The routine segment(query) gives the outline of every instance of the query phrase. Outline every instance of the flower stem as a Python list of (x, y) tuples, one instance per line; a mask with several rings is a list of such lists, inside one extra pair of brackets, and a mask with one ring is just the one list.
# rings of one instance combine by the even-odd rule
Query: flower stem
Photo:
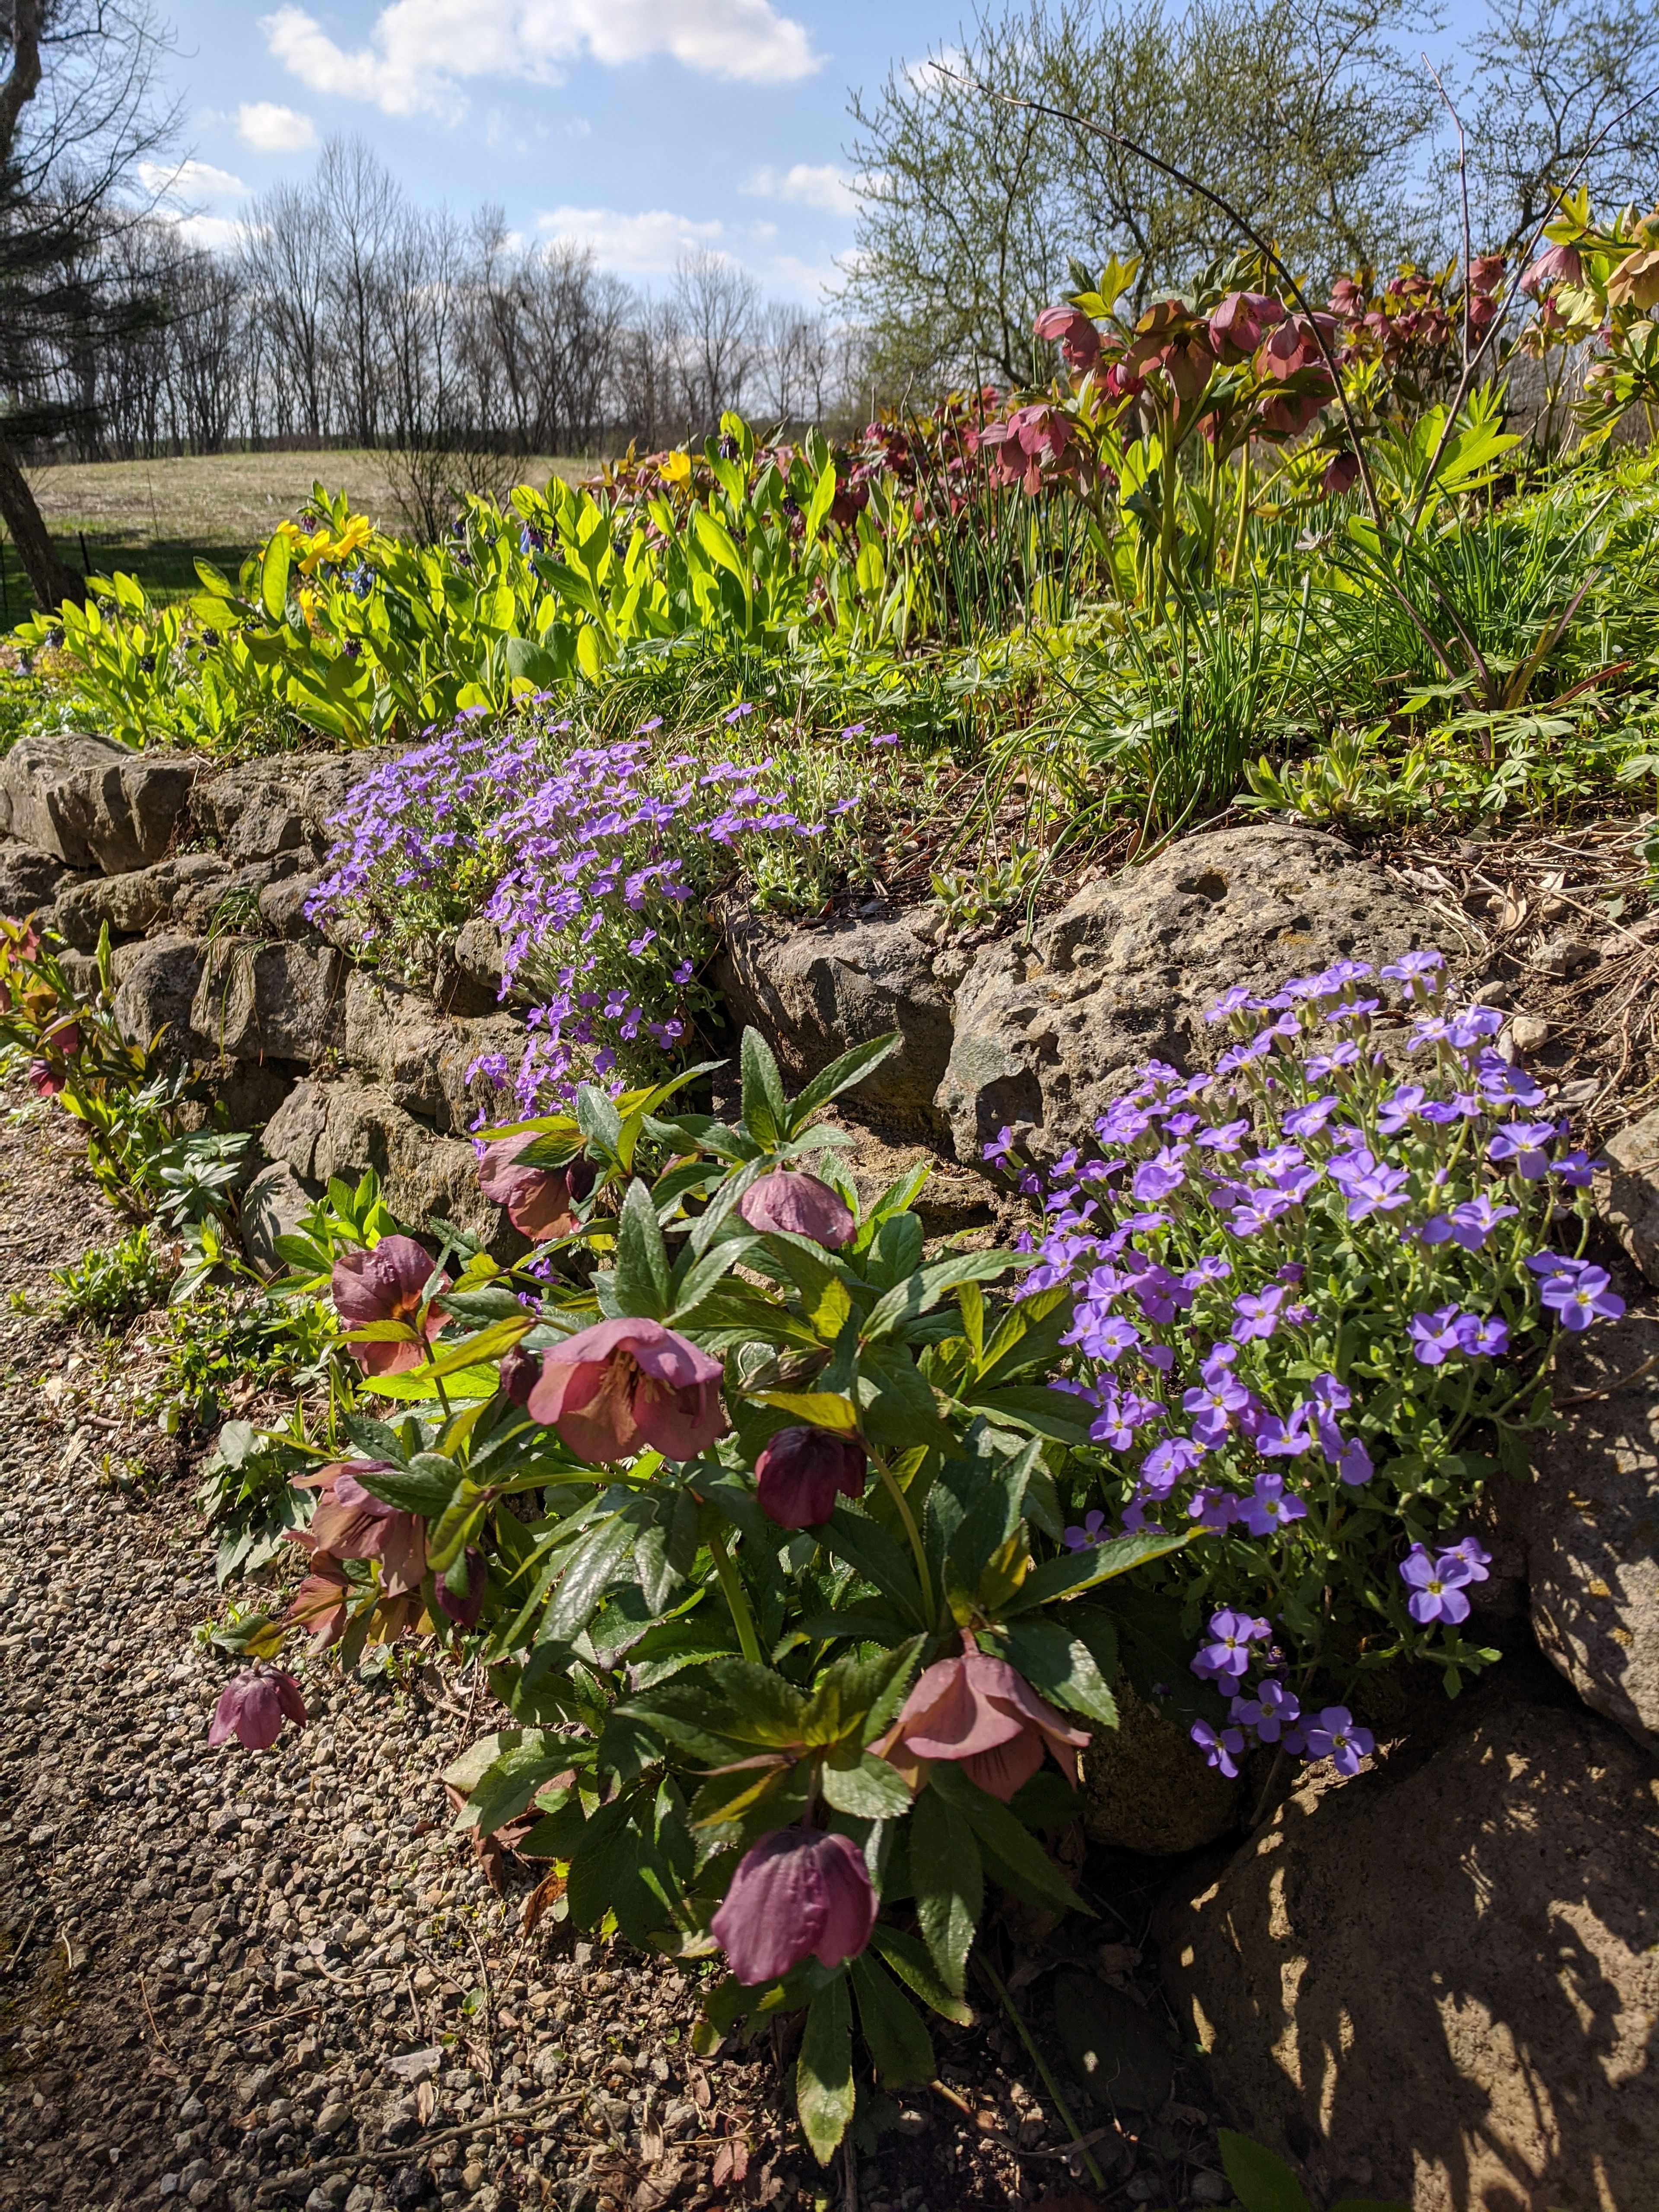
[(744, 1657), (754, 1664), (764, 1664), (753, 1616), (741, 1578), (732, 1559), (722, 1532), (710, 1528), (707, 1539), (718, 1577), (731, 1613)]
[[(1051, 2097), (1073, 2143), (1080, 2143), (1081, 2132), (1041, 2051), (1033, 2039), (1010, 1994), (987, 1957), (981, 1952), (977, 1960), (978, 1966), (990, 1983), (1006, 2014), (1012, 2022)], [(1096, 2188), (1104, 2191), (1104, 2176), (1091, 2150), (1083, 2148), (1080, 2154)]]
[(926, 1553), (921, 1534), (907, 1497), (883, 1457), (872, 1448), (871, 1454), (882, 1480), (891, 1497), (904, 1527), (916, 1566), (925, 1622), (931, 1627), (934, 1622), (934, 1601)]

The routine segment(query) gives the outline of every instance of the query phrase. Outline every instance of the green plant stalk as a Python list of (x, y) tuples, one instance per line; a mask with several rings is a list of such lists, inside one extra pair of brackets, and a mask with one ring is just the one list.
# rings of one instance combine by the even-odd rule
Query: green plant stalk
[(924, 1616), (930, 1626), (935, 1620), (935, 1603), (926, 1554), (920, 1531), (908, 1498), (881, 1455), (866, 1442), (882, 1480), (892, 1499), (904, 1527), (916, 1566), (922, 1600)]
[(736, 1629), (743, 1657), (757, 1665), (765, 1664), (749, 1601), (721, 1531), (710, 1529), (707, 1540), (713, 1561)]
[[(1081, 2144), (1081, 2132), (1047, 2062), (1012, 2000), (1012, 1996), (986, 1956), (981, 1953), (976, 1962), (990, 1983), (1002, 2007), (1016, 2029), (1049, 2094), (1073, 2144)], [(1084, 2147), (1079, 2153), (1097, 2189), (1105, 2191), (1104, 2177), (1091, 2150)]]

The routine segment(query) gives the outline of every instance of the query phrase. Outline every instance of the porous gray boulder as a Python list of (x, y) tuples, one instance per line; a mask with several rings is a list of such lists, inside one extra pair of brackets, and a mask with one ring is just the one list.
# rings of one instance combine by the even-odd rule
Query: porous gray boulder
[(191, 1047), (191, 1012), (201, 976), (205, 948), (199, 940), (182, 935), (161, 935), (119, 949), (112, 961), (113, 1012), (120, 1034), (129, 1043), (146, 1048), (163, 1031), (169, 1057), (188, 1057)]
[(1539, 1644), (1588, 1705), (1623, 1728), (1640, 1746), (1659, 1754), (1659, 1321), (1633, 1316), (1591, 1330), (1564, 1352), (1557, 1395), (1560, 1426), (1541, 1437), (1535, 1452), (1536, 1480), (1523, 1489), (1503, 1488), (1499, 1510), (1504, 1523), (1519, 1528), (1524, 1549), (1532, 1623)]
[(1198, 1895), (1164, 1906), (1158, 1931), (1167, 1990), (1239, 2126), (1299, 2166), (1317, 2202), (1354, 2192), (1439, 2212), (1648, 2212), (1659, 2166), (1659, 2100), (1652, 2094), (1659, 2005), (1659, 1778), (1644, 1755), (1595, 1716), (1538, 1703), (1492, 1685), (1458, 1735), (1421, 1764), (1382, 1762), (1340, 1788), (1303, 1788)]
[(270, 757), (238, 763), (200, 775), (191, 797), (191, 824), (201, 833), (214, 839), (221, 851), (232, 860), (251, 860), (287, 853), (313, 860), (320, 857), (321, 842), (313, 830), (300, 796), (306, 762)]
[(974, 1162), (1003, 1126), (1028, 1127), (1034, 1149), (1048, 1155), (1087, 1138), (1094, 1121), (1152, 1058), (1187, 1068), (1212, 1061), (1228, 1036), (1203, 1020), (1205, 1011), (1226, 988), (1243, 983), (1267, 995), (1290, 979), (1349, 957), (1380, 963), (1445, 936), (1443, 927), (1377, 868), (1326, 835), (1265, 823), (1193, 836), (1115, 878), (1091, 884), (1024, 938), (983, 947), (956, 990), (953, 1042), (936, 1101), (961, 1160)]
[(850, 1048), (894, 1030), (901, 1040), (894, 1053), (847, 1097), (878, 1124), (907, 1134), (933, 1138), (943, 1127), (933, 1098), (951, 1055), (951, 996), (935, 972), (936, 954), (922, 916), (840, 921), (790, 928), (744, 908), (731, 906), (722, 917), (724, 939), (714, 975), (737, 1027), (753, 1025), (772, 1043), (791, 1088), (798, 1088)]
[(1659, 1109), (1635, 1121), (1607, 1140), (1594, 1182), (1597, 1207), (1613, 1228), (1622, 1246), (1649, 1281), (1659, 1283)]
[(1208, 1767), (1185, 1726), (1138, 1694), (1126, 1677), (1120, 1676), (1113, 1688), (1120, 1719), (1115, 1729), (1090, 1724), (1091, 1743), (1080, 1759), (1084, 1826), (1091, 1841), (1151, 1856), (1178, 1856), (1212, 1843), (1237, 1828), (1243, 1810), (1243, 1784)]
[(272, 1059), (311, 1064), (339, 1043), (343, 1025), (343, 962), (334, 949), (227, 936), (210, 942), (191, 1015), (191, 1027), (206, 1054), (233, 1060)]
[(200, 763), (196, 757), (161, 750), (134, 752), (103, 737), (71, 733), (20, 737), (0, 763), (0, 833), (61, 860), (72, 868), (116, 874), (147, 866), (166, 854)]
[(273, 1276), (282, 1272), (284, 1265), (276, 1251), (276, 1238), (293, 1232), (313, 1200), (313, 1194), (285, 1161), (276, 1161), (259, 1170), (243, 1192), (239, 1212), (239, 1225), (243, 1248), (249, 1259), (265, 1273)]
[(486, 1240), (500, 1255), (523, 1250), (524, 1244), (499, 1208), (485, 1200), (477, 1188), (476, 1150), (469, 1142), (437, 1133), (409, 1114), (384, 1087), (347, 1078), (336, 1080), (306, 1079), (298, 1083), (264, 1128), (260, 1143), (267, 1160), (283, 1163), (304, 1181), (322, 1185), (336, 1175), (354, 1183), (369, 1168), (380, 1176), (384, 1200), (395, 1216), (417, 1228), (435, 1214)]
[(231, 882), (230, 870), (216, 854), (196, 853), (161, 860), (150, 866), (110, 877), (94, 875), (60, 889), (54, 905), (53, 925), (67, 942), (82, 951), (94, 948), (105, 925), (115, 937), (138, 935), (176, 919), (182, 932), (193, 934), (204, 926)]
[(505, 1013), (474, 1019), (446, 1018), (423, 994), (392, 977), (355, 969), (346, 978), (343, 1054), (355, 1070), (386, 1088), (398, 1104), (446, 1133), (463, 1133), (479, 1111), (496, 1112), (500, 1086), (486, 1074), (472, 1073), (479, 1060), (488, 1061), (508, 1079), (517, 1070), (528, 1038), (523, 1024)]
[(66, 865), (58, 856), (7, 840), (0, 844), (0, 914), (21, 921), (52, 903), (68, 878)]

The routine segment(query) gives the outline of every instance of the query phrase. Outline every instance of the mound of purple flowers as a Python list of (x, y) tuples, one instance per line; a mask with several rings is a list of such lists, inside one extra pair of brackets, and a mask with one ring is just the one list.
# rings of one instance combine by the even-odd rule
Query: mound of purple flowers
[(1442, 955), (1425, 950), (1382, 969), (1347, 960), (1267, 995), (1230, 990), (1207, 1017), (1231, 1031), (1212, 1071), (1188, 1075), (1157, 1063), (1095, 1123), (1097, 1152), (1067, 1153), (1045, 1170), (1019, 1163), (1010, 1130), (985, 1149), (1042, 1200), (1047, 1218), (1024, 1292), (1071, 1291), (1072, 1389), (1091, 1409), (1101, 1489), (1075, 1501), (1130, 1529), (1196, 1530), (1206, 1540), (1172, 1559), (1166, 1571), (1194, 1606), (1221, 1601), (1198, 1668), (1233, 1692), (1231, 1728), (1204, 1741), (1216, 1760), (1235, 1757), (1231, 1735), (1304, 1725), (1289, 1686), (1245, 1688), (1249, 1639), (1271, 1634), (1311, 1651), (1334, 1614), (1375, 1653), (1430, 1650), (1448, 1667), (1479, 1664), (1455, 1632), (1486, 1567), (1478, 1547), (1448, 1547), (1439, 1534), (1474, 1501), (1498, 1454), (1517, 1454), (1553, 1323), (1577, 1329), (1624, 1310), (1603, 1270), (1560, 1250), (1583, 1243), (1589, 1168), (1531, 1075), (1504, 1055), (1496, 1009), (1449, 1004)]
[(833, 802), (820, 820), (804, 819), (776, 782), (773, 761), (700, 763), (691, 753), (657, 754), (649, 725), (632, 739), (560, 750), (570, 724), (483, 728), (467, 709), (452, 730), (376, 770), (357, 786), (331, 826), (339, 835), (329, 872), (306, 905), (313, 919), (349, 908), (366, 919), (371, 936), (395, 915), (449, 927), (477, 909), (499, 930), (502, 948), (501, 996), (532, 989), (531, 1045), (516, 1070), (496, 1057), (474, 1068), (512, 1090), (522, 1112), (673, 1048), (686, 1034), (685, 990), (704, 950), (706, 933), (685, 910), (722, 874), (734, 871), (733, 848), (757, 836), (821, 839), (835, 817), (857, 807), (856, 797)]

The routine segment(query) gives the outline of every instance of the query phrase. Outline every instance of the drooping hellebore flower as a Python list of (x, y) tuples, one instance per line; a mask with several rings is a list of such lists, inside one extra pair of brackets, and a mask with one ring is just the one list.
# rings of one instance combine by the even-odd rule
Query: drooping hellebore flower
[(1046, 1746), (1075, 1788), (1078, 1778), (1076, 1751), (1088, 1745), (1087, 1733), (1067, 1723), (1006, 1662), (980, 1653), (966, 1634), (963, 1656), (935, 1662), (925, 1670), (909, 1693), (891, 1731), (872, 1748), (904, 1772), (927, 1760), (955, 1761), (980, 1788), (1006, 1803), (1040, 1767)]
[(359, 1477), (381, 1470), (383, 1462), (355, 1462), (331, 1464), (313, 1475), (295, 1478), (294, 1487), (318, 1489), (321, 1496), (308, 1528), (289, 1530), (287, 1535), (313, 1555), (313, 1560), (374, 1559), (380, 1565), (382, 1589), (387, 1596), (410, 1595), (419, 1589), (426, 1570), (424, 1523), (418, 1515), (396, 1508), (372, 1495)]
[(790, 1233), (805, 1237), (829, 1249), (839, 1249), (851, 1239), (857, 1226), (853, 1214), (833, 1188), (810, 1174), (781, 1169), (755, 1182), (738, 1201), (738, 1213), (751, 1227), (763, 1232)]
[(538, 1132), (525, 1131), (500, 1139), (486, 1147), (478, 1163), (478, 1183), (483, 1196), (505, 1209), (512, 1224), (535, 1243), (568, 1234), (577, 1224), (575, 1205), (593, 1188), (595, 1170), (585, 1158), (577, 1158), (557, 1169), (519, 1164), (519, 1156), (538, 1140)]
[(468, 1631), (476, 1627), (482, 1614), (487, 1584), (487, 1568), (483, 1553), (469, 1546), (462, 1555), (434, 1583), (435, 1600), (441, 1613), (455, 1625)]
[(283, 1669), (256, 1668), (233, 1677), (224, 1688), (216, 1705), (208, 1735), (209, 1747), (217, 1747), (234, 1735), (246, 1749), (267, 1750), (276, 1742), (285, 1717), (303, 1728), (308, 1719), (297, 1681)]
[(746, 1853), (732, 1878), (726, 1899), (711, 1922), (711, 1932), (726, 1954), (734, 1978), (747, 1987), (764, 1984), (786, 1976), (811, 1955), (828, 1969), (863, 1951), (876, 1917), (876, 1903), (862, 1854), (849, 1837), (793, 1826), (767, 1833)]
[(500, 1360), (498, 1370), (499, 1387), (509, 1401), (520, 1407), (527, 1408), (531, 1394), (541, 1373), (541, 1362), (534, 1354), (526, 1352), (521, 1345), (515, 1345)]
[(1582, 259), (1576, 248), (1569, 245), (1553, 244), (1534, 260), (1519, 279), (1519, 289), (1534, 295), (1558, 283), (1577, 288), (1583, 283)]
[(1093, 321), (1079, 309), (1068, 304), (1059, 304), (1046, 308), (1035, 319), (1034, 331), (1041, 340), (1060, 343), (1064, 358), (1070, 368), (1085, 372), (1092, 368), (1101, 351), (1101, 334)]
[(311, 1635), (314, 1649), (320, 1650), (333, 1644), (343, 1635), (349, 1620), (348, 1601), (352, 1586), (337, 1562), (325, 1553), (312, 1555), (311, 1570), (296, 1589), (285, 1613), (285, 1620)]
[(1285, 319), (1285, 310), (1279, 300), (1256, 291), (1236, 291), (1227, 295), (1209, 319), (1209, 340), (1217, 356), (1224, 363), (1238, 363), (1253, 355), (1267, 333)]
[(852, 1437), (815, 1426), (792, 1426), (778, 1431), (764, 1445), (755, 1463), (760, 1507), (777, 1526), (795, 1530), (817, 1526), (830, 1519), (838, 1493), (854, 1498), (863, 1494), (867, 1470), (867, 1455), (863, 1445)]
[(555, 1429), (569, 1449), (585, 1461), (609, 1464), (626, 1460), (648, 1446), (675, 1460), (689, 1460), (707, 1448), (726, 1425), (719, 1390), (722, 1364), (655, 1320), (635, 1316), (601, 1322), (549, 1350), (526, 1404), (533, 1419)]
[[(337, 1314), (354, 1329), (375, 1322), (401, 1322), (410, 1328), (410, 1339), (353, 1343), (347, 1347), (366, 1373), (379, 1376), (404, 1372), (422, 1364), (423, 1350), (415, 1335), (422, 1295), (433, 1272), (433, 1261), (422, 1248), (410, 1237), (396, 1235), (383, 1238), (373, 1249), (348, 1252), (335, 1263), (330, 1285)], [(428, 1312), (420, 1331), (428, 1342), (439, 1334), (447, 1316), (434, 1310)], [(441, 1274), (435, 1287), (440, 1291), (449, 1287), (449, 1277)]]

